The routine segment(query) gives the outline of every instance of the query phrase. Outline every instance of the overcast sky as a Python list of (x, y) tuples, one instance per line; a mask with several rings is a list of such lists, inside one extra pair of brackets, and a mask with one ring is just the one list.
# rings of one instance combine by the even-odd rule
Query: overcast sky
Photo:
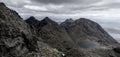
[(5, 3), (8, 7), (13, 9), (17, 11), (24, 19), (24, 17), (33, 16), (54, 16), (61, 17), (59, 16), (68, 17), (86, 17), (96, 19), (110, 19), (108, 20), (116, 19), (120, 18), (120, 0), (0, 0), (1, 1)]

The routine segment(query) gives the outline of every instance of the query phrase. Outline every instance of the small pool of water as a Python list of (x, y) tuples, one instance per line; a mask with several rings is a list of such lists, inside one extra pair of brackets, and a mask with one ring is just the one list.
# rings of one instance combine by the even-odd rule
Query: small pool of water
[(100, 46), (99, 43), (91, 41), (82, 41), (78, 43), (79, 47), (84, 48), (96, 48)]

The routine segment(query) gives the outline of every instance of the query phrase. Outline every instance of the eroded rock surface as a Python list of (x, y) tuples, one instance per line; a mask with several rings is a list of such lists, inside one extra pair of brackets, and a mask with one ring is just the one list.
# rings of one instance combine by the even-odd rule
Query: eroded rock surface
[[(18, 14), (18, 13), (13, 10), (12, 10), (7, 7), (6, 7), (4, 3), (0, 3), (0, 57), (19, 57), (32, 52), (39, 53), (41, 53), (38, 55), (41, 57), (40, 55), (41, 55), (44, 57), (52, 57), (53, 55), (48, 54), (50, 53), (56, 55), (58, 57), (62, 56), (61, 55), (61, 53), (59, 52), (54, 51), (55, 48), (53, 48), (41, 41), (43, 40), (39, 37), (36, 37), (33, 33), (33, 32), (30, 27)], [(44, 52), (47, 55), (42, 55)], [(50, 51), (52, 52), (49, 52)]]

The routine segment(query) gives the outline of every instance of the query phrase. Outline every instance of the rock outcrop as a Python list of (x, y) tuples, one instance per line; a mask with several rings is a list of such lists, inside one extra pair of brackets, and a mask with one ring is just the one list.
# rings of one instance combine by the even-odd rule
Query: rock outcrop
[[(61, 54), (58, 50), (58, 52), (54, 50), (55, 49), (46, 44), (42, 42), (43, 41), (39, 39), (41, 39), (39, 36), (39, 38), (33, 35), (33, 34), (30, 27), (18, 14), (18, 13), (13, 10), (12, 10), (7, 7), (6, 7), (4, 3), (0, 3), (0, 57), (19, 57), (32, 52), (37, 53), (41, 53), (37, 56), (53, 57), (56, 55), (57, 57), (61, 57)], [(48, 53), (55, 54), (53, 55), (49, 56), (51, 55)], [(40, 55), (42, 54), (47, 54), (45, 55)], [(50, 50), (52, 52), (49, 52)]]
[[(24, 38), (27, 39), (26, 41), (29, 41), (30, 38), (31, 40), (31, 36), (29, 39), (28, 33), (30, 33), (30, 30), (26, 27), (28, 27), (27, 23), (25, 23), (19, 15), (14, 11), (8, 8), (2, 3), (0, 3), (0, 51), (1, 49), (0, 53), (0, 57), (4, 56), (7, 57), (11, 57), (20, 56), (22, 54), (26, 53), (28, 51), (28, 47), (24, 41), (25, 41), (24, 39)], [(24, 46), (25, 45), (27, 46)]]

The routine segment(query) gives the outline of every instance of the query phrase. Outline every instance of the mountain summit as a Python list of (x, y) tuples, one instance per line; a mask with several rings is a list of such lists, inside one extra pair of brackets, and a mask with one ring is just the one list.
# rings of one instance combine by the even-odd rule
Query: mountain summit
[(89, 40), (93, 41), (98, 42), (102, 45), (105, 45), (114, 44), (118, 42), (112, 38), (99, 24), (95, 22), (85, 18), (81, 18), (77, 20), (76, 19), (73, 23), (72, 21), (71, 24), (67, 24), (69, 23), (65, 21), (66, 22), (61, 23), (61, 26), (65, 28), (70, 36), (72, 37), (75, 42), (80, 42), (82, 40)]
[(39, 20), (37, 20), (34, 16), (30, 16), (29, 18), (25, 20), (28, 24), (36, 26), (39, 24)]
[[(39, 23), (36, 28), (37, 33), (35, 33), (39, 36), (37, 37), (41, 37), (45, 43), (46, 43), (53, 47), (58, 49), (59, 50), (65, 52), (63, 51), (67, 51), (67, 49), (72, 49), (73, 46), (75, 46), (74, 42), (72, 40), (66, 32), (64, 28), (63, 28), (58, 24), (54, 21), (49, 18), (50, 17), (45, 17), (43, 20), (39, 21)], [(69, 45), (70, 44), (72, 45)]]

